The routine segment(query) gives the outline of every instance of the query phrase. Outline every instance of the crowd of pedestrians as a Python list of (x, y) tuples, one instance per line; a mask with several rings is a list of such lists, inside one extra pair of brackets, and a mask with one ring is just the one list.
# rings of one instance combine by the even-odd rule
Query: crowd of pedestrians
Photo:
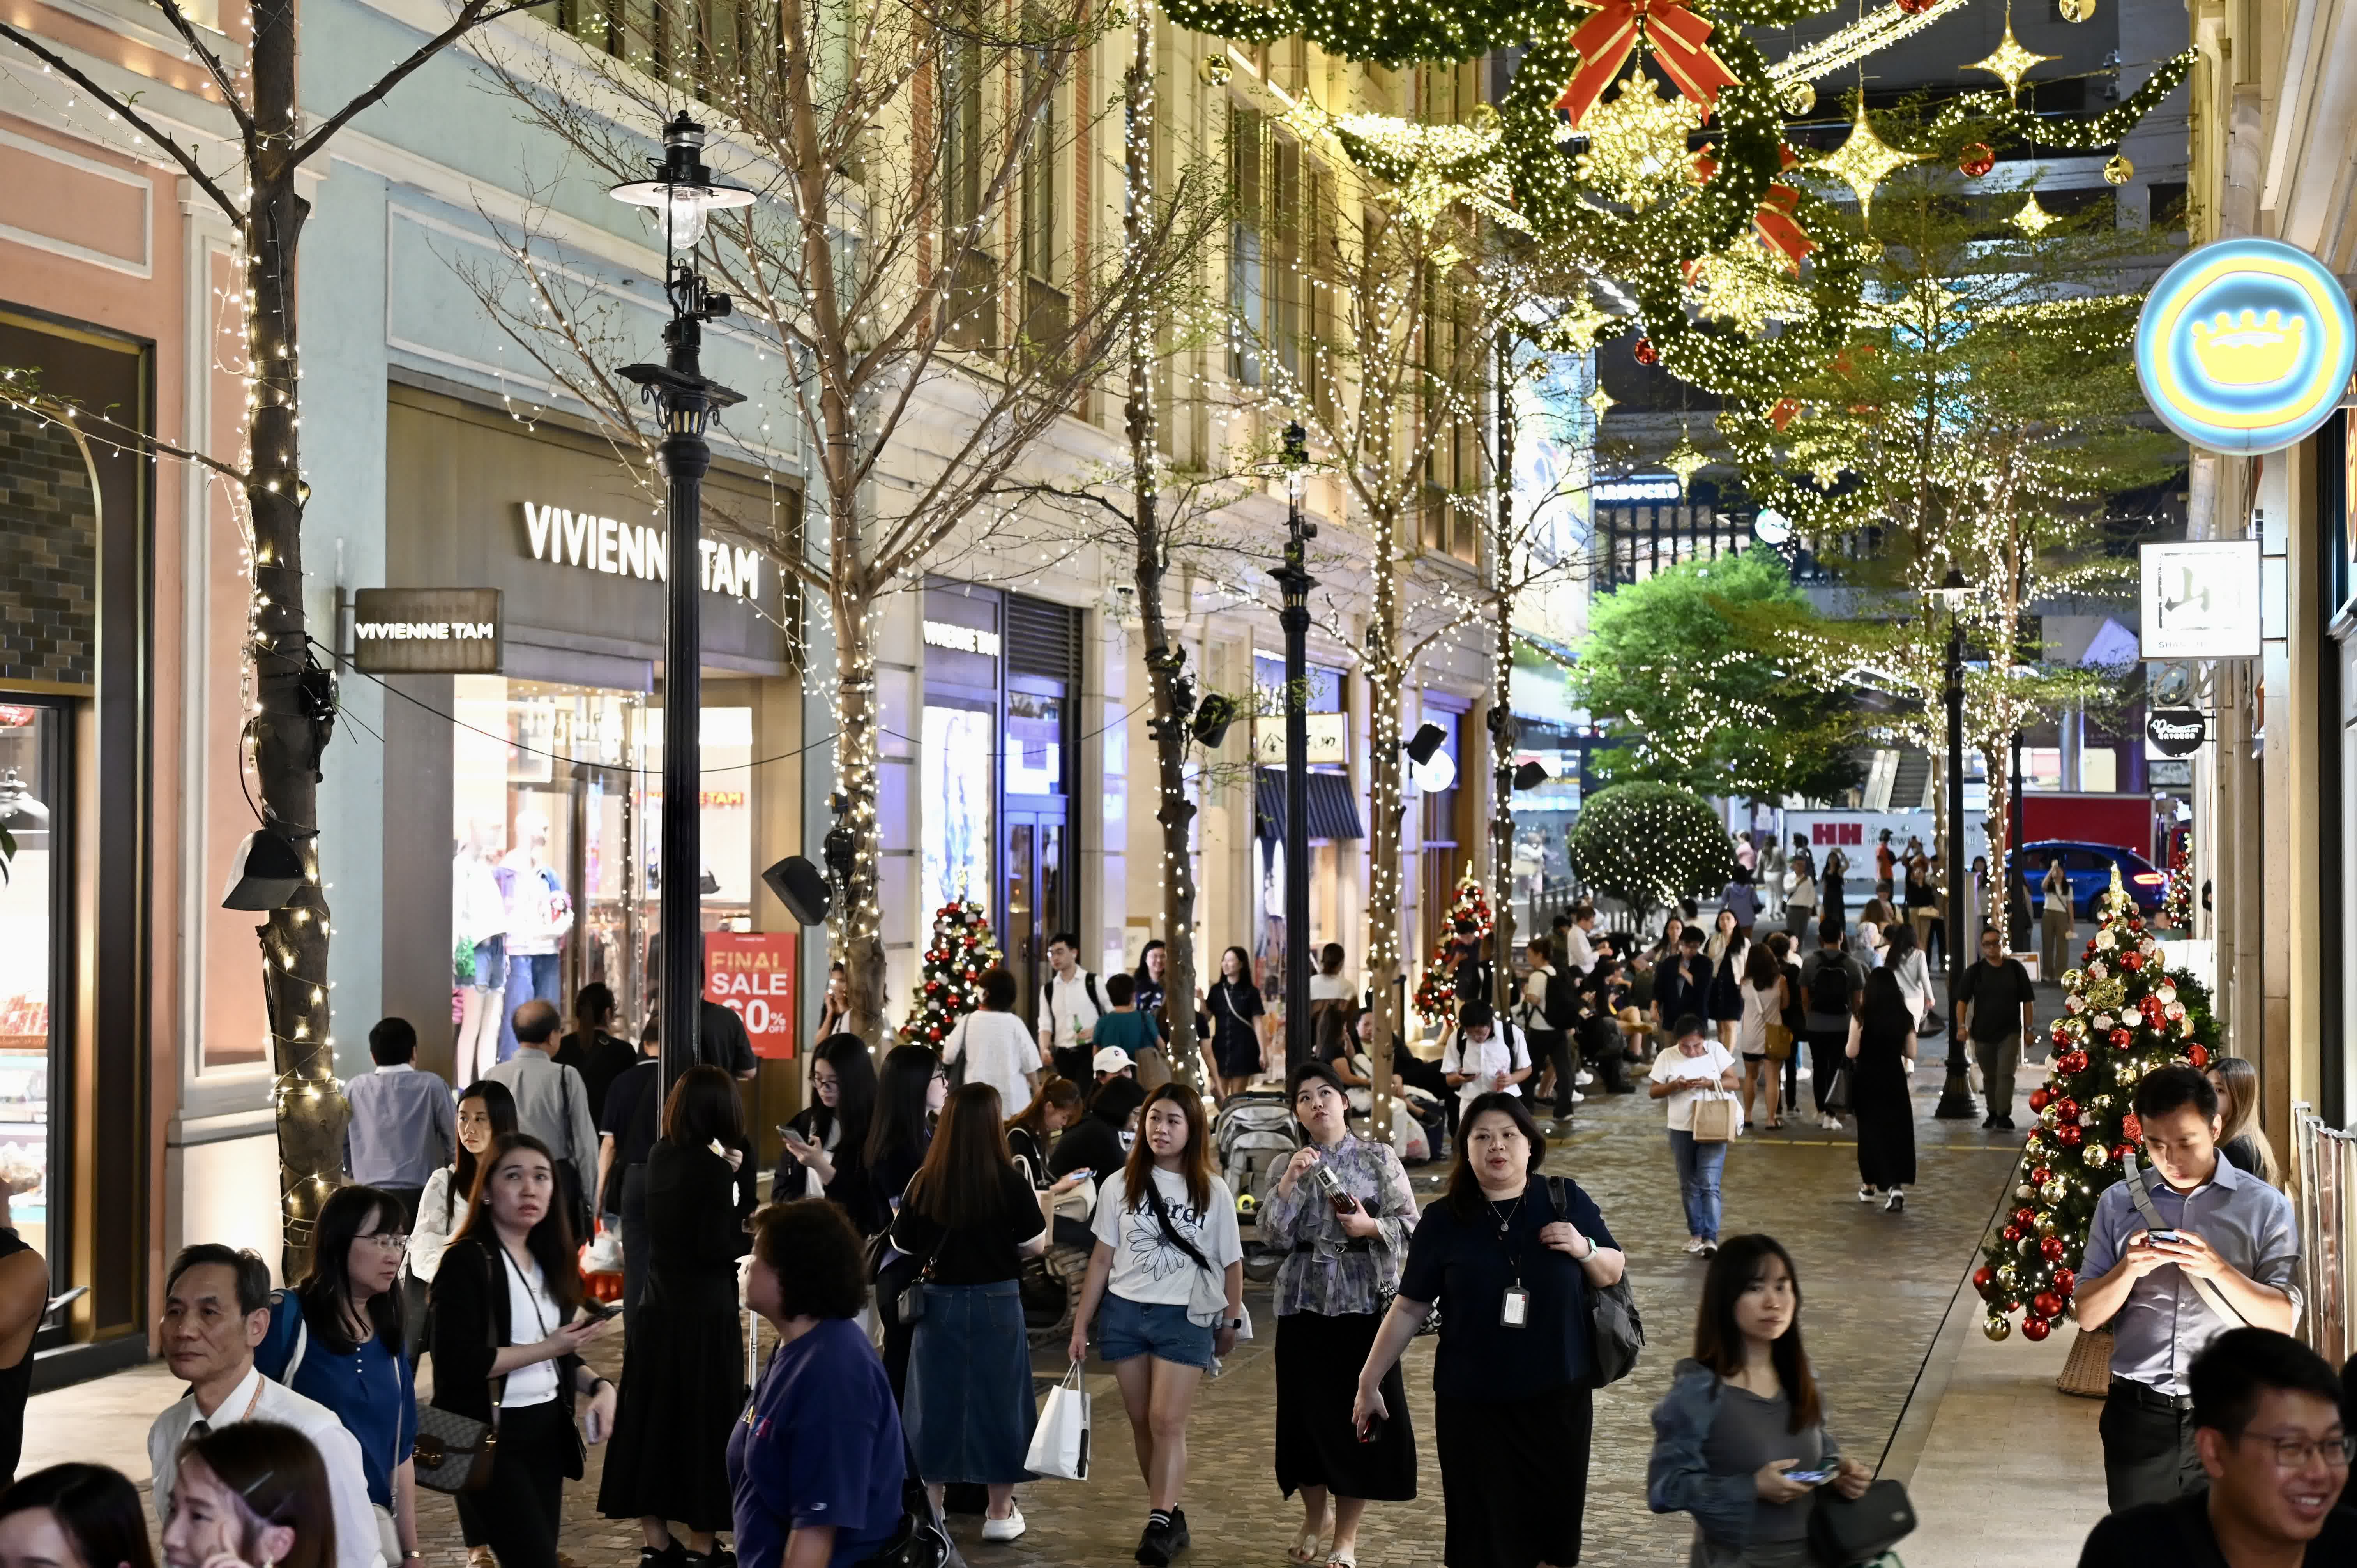
[[(346, 1149), (350, 1179), (312, 1215), (305, 1276), (280, 1292), (254, 1254), (215, 1244), (188, 1247), (170, 1262), (160, 1347), (186, 1389), (147, 1436), (165, 1568), (395, 1568), (422, 1557), (417, 1490), (453, 1495), (468, 1549), (486, 1568), (557, 1568), (565, 1482), (583, 1479), (588, 1444), (609, 1444), (595, 1502), (606, 1518), (636, 1524), (641, 1568), (936, 1568), (955, 1495), (974, 1493), (984, 1544), (1014, 1541), (1033, 1474), (1035, 1303), (1061, 1289), (1074, 1367), (1108, 1368), (1129, 1426), (1148, 1509), (1134, 1553), (1153, 1568), (1189, 1550), (1189, 1428), (1203, 1383), (1243, 1340), (1271, 1337), (1275, 1398), (1268, 1434), (1278, 1493), (1302, 1505), (1286, 1556), (1296, 1568), (1356, 1568), (1371, 1509), (1418, 1496), (1418, 1449), (1401, 1359), (1418, 1334), (1436, 1333), (1431, 1407), (1449, 1568), (1542, 1568), (1577, 1563), (1599, 1391), (1642, 1345), (1622, 1307), (1629, 1258), (1579, 1182), (1548, 1174), (1547, 1101), (1559, 1131), (1593, 1085), (1624, 1089), (1631, 1067), (1663, 1107), (1688, 1251), (1703, 1261), (1691, 1349), (1653, 1411), (1651, 1507), (1692, 1517), (1699, 1568), (1810, 1568), (1820, 1514), (1867, 1493), (1868, 1467), (1843, 1452), (1802, 1334), (1802, 1286), (1792, 1254), (1772, 1236), (1720, 1234), (1731, 1148), (1793, 1113), (1789, 1076), (1806, 1047), (1818, 1116), (1855, 1122), (1860, 1200), (1904, 1214), (1917, 1176), (1911, 1069), (1936, 1026), (1920, 920), (1899, 914), (1885, 886), (1854, 933), (1840, 918), (1840, 868), (1747, 864), (1706, 930), (1686, 909), (1657, 945), (1602, 932), (1584, 905), (1523, 948), (1523, 967), (1495, 977), (1477, 941), (1462, 945), (1458, 989), (1437, 1061), (1400, 1053), (1394, 1093), (1415, 1090), (1448, 1144), (1444, 1189), (1421, 1207), (1403, 1155), (1365, 1122), (1372, 1025), (1330, 947), (1314, 1001), (1323, 1046), (1283, 1086), (1280, 1158), (1231, 1164), (1214, 1112), (1276, 1100), (1253, 960), (1227, 950), (1201, 1018), (1211, 1096), (1184, 1081), (1162, 1015), (1167, 949), (1100, 980), (1060, 937), (1033, 1030), (1014, 1009), (1022, 993), (1006, 970), (979, 977), (982, 1003), (939, 1047), (823, 1036), (807, 1057), (805, 1105), (759, 1164), (732, 1047), (666, 1081), (653, 1035), (616, 1035), (613, 997), (591, 985), (576, 997), (574, 1029), (527, 1000), (512, 1011), (513, 1054), (455, 1093), (417, 1065), (414, 1031), (389, 1018), (373, 1032)], [(2074, 1287), (2080, 1324), (2113, 1332), (2112, 1383), (2100, 1426), (2112, 1515), (2085, 1543), (2092, 1568), (2134, 1562), (2352, 1561), (2351, 1516), (2336, 1509), (2352, 1449), (2334, 1370), (2289, 1338), (2300, 1304), (2298, 1242), (2276, 1159), (2256, 1125), (2258, 1078), (2247, 1061), (2145, 1074), (2133, 1091), (2147, 1166), (2103, 1194)], [(135, 1490), (102, 1466), (63, 1466), (0, 1495), (0, 1568), (156, 1568)], [(2012, 1077), (2037, 1021), (2028, 973), (1989, 937), (1955, 1000), (1988, 1084), (1989, 1124), (2009, 1126)], [(620, 1238), (619, 1307), (591, 1299), (581, 1251), (599, 1230)], [(1245, 1219), (1271, 1265), (1269, 1321), (1255, 1327), (1245, 1300)], [(1820, 909), (1806, 961), (1765, 925)], [(742, 1314), (766, 1322), (776, 1348), (749, 1377)], [(583, 1358), (602, 1334), (623, 1335), (619, 1384)], [(1898, 860), (1910, 917), (1934, 882), (1921, 861)], [(830, 989), (823, 1015), (839, 1022), (848, 997)]]

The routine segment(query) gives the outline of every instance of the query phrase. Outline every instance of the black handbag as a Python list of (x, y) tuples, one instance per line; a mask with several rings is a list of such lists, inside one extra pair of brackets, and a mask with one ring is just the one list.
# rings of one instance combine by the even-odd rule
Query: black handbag
[(1916, 1529), (1917, 1518), (1903, 1485), (1893, 1479), (1874, 1480), (1857, 1498), (1847, 1498), (1829, 1485), (1814, 1492), (1808, 1525), (1808, 1538), (1814, 1559), (1828, 1568), (1855, 1568), (1874, 1563)]
[(936, 1520), (921, 1484), (913, 1480), (904, 1484), (904, 1515), (891, 1539), (876, 1552), (859, 1561), (854, 1568), (942, 1568), (953, 1553), (950, 1541)]
[(1826, 1090), (1824, 1100), (1824, 1107), (1828, 1113), (1837, 1115), (1849, 1113), (1853, 1108), (1853, 1074), (1849, 1066), (1844, 1065), (1836, 1069), (1833, 1080)]
[[(1585, 1286), (1588, 1304), (1591, 1353), (1595, 1363), (1596, 1385), (1599, 1387), (1622, 1380), (1633, 1369), (1646, 1341), (1631, 1283), (1625, 1271), (1621, 1278), (1608, 1287)], [(1567, 1199), (1568, 1184), (1564, 1177), (1551, 1176), (1546, 1178), (1551, 1204), (1557, 1219), (1566, 1219), (1570, 1210)]]

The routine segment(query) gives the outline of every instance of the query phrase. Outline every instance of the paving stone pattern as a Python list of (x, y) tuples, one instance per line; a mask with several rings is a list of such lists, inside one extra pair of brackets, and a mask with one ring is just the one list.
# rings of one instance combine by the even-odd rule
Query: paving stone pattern
[[(1917, 1072), (1921, 1183), (1901, 1217), (1857, 1202), (1854, 1148), (1846, 1135), (1792, 1130), (1747, 1136), (1727, 1162), (1725, 1234), (1763, 1230), (1781, 1239), (1796, 1258), (1804, 1296), (1803, 1322), (1836, 1435), (1852, 1454), (1878, 1458), (2008, 1175), (2018, 1139), (1981, 1132), (1974, 1122), (1932, 1122), (1941, 1073), (1932, 1058)], [(1684, 1564), (1690, 1522), (1650, 1514), (1643, 1498), (1652, 1409), (1688, 1345), (1705, 1264), (1682, 1253), (1684, 1228), (1659, 1107), (1640, 1096), (1588, 1100), (1571, 1135), (1552, 1145), (1547, 1169), (1576, 1177), (1595, 1197), (1631, 1260), (1650, 1344), (1634, 1374), (1598, 1394), (1583, 1563), (1610, 1568)], [(1265, 1343), (1241, 1347), (1219, 1380), (1206, 1384), (1194, 1412), (1187, 1510), (1197, 1564), (1282, 1564), (1299, 1511), (1277, 1494), (1271, 1466), (1274, 1369)], [(1109, 1376), (1092, 1366), (1095, 1474), (1086, 1484), (1040, 1480), (1018, 1495), (1031, 1529), (1017, 1543), (983, 1546), (975, 1519), (954, 1520), (953, 1530), (973, 1568), (1036, 1563), (1128, 1563), (1146, 1509), (1121, 1405)], [(1421, 1497), (1412, 1503), (1373, 1506), (1361, 1539), (1361, 1568), (1421, 1568), (1440, 1563), (1443, 1531), (1437, 1463), (1431, 1445), (1430, 1340), (1415, 1342), (1406, 1377), (1423, 1457)], [(565, 1549), (585, 1568), (617, 1568), (633, 1559), (640, 1540), (634, 1522), (598, 1520), (593, 1509), (603, 1450), (593, 1450), (588, 1479), (567, 1488)], [(429, 1493), (419, 1510), (428, 1563), (451, 1566), (463, 1557), (452, 1505)], [(612, 1376), (620, 1359), (618, 1330), (595, 1350), (591, 1359)], [(1043, 1387), (1062, 1372), (1054, 1354), (1040, 1359)], [(1252, 1294), (1257, 1321), (1269, 1327), (1266, 1290)], [(1945, 1042), (1924, 1042), (1934, 1058)]]

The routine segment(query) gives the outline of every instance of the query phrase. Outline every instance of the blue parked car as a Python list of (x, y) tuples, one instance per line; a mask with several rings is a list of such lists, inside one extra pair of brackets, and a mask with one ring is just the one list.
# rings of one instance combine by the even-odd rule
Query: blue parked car
[(2158, 911), (2167, 891), (2168, 875), (2136, 852), (2115, 846), (2081, 841), (2035, 841), (2022, 846), (2033, 913), (2042, 915), (2044, 904), (2042, 886), (2045, 866), (2051, 856), (2061, 855), (2072, 892), (2074, 918), (2093, 919), (2096, 899), (2109, 888), (2112, 867), (2117, 864), (2122, 884), (2140, 909), (2148, 914)]

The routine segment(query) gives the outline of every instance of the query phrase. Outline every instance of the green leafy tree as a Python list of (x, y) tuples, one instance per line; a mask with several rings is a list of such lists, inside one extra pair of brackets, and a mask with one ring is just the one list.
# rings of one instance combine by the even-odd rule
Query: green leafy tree
[(1845, 697), (1812, 682), (1815, 665), (1790, 657), (1779, 639), (1816, 633), (1824, 619), (1792, 583), (1784, 559), (1763, 546), (1732, 557), (1684, 563), (1597, 598), (1569, 683), (1573, 695), (1619, 743), (1598, 759), (1605, 777), (1615, 782), (1647, 780), (1712, 794), (1775, 801), (1792, 796), (1828, 800), (1857, 782), (1858, 769), (1851, 752), (1856, 725), (1843, 723)]
[(1623, 904), (1639, 918), (1682, 899), (1715, 894), (1730, 879), (1736, 865), (1729, 832), (1707, 802), (1693, 792), (1663, 782), (1639, 781), (1608, 787), (1587, 800), (1567, 844), (1574, 875), (1598, 893)]

